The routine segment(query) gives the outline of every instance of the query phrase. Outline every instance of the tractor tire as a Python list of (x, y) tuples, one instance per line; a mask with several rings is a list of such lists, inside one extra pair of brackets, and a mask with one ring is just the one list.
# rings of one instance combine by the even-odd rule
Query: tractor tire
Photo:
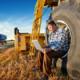
[(76, 80), (80, 80), (80, 60), (79, 62), (80, 56), (80, 33), (79, 35), (80, 31), (80, 16), (78, 11), (74, 10), (72, 6), (70, 8), (69, 4), (64, 5), (66, 4), (63, 5), (58, 7), (54, 9), (52, 17), (57, 23), (57, 20), (61, 20), (65, 22), (69, 27), (71, 36), (71, 40), (70, 47), (68, 53), (68, 61), (67, 65), (68, 73), (71, 79)]

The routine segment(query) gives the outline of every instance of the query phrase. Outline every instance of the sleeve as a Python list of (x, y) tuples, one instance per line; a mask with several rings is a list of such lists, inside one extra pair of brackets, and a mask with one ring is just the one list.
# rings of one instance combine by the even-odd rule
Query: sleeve
[(57, 50), (62, 49), (60, 48), (64, 45), (65, 39), (65, 33), (61, 33), (59, 34), (58, 34), (56, 38), (54, 39), (56, 40), (53, 39), (50, 45), (50, 48), (53, 50)]

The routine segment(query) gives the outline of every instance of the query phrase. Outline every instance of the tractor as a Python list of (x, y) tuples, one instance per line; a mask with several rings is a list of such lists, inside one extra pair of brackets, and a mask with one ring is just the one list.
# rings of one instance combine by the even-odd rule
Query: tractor
[(35, 54), (35, 49), (33, 43), (32, 45), (32, 40), (36, 40), (35, 39), (39, 40), (41, 45), (44, 45), (45, 38), (44, 37), (44, 33), (40, 33), (41, 19), (42, 21), (43, 8), (44, 10), (45, 6), (50, 7), (52, 10), (51, 16), (54, 21), (55, 19), (56, 24), (60, 26), (61, 27), (67, 27), (64, 29), (68, 28), (70, 32), (71, 40), (70, 47), (68, 53), (68, 64), (67, 64), (69, 76), (74, 80), (79, 80), (80, 78), (80, 60), (79, 62), (80, 55), (80, 51), (79, 53), (80, 47), (80, 33), (79, 35), (80, 31), (80, 0), (37, 0), (34, 13), (34, 19), (32, 27), (32, 32), (31, 34), (27, 33), (20, 33), (18, 29), (16, 27), (15, 30), (15, 49), (18, 53), (20, 52), (24, 52), (25, 50), (26, 54), (32, 55), (30, 56), (34, 56)]

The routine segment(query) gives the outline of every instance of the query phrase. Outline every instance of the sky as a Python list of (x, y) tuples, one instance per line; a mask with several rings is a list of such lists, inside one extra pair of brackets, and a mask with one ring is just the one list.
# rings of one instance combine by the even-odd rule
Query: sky
[[(32, 26), (34, 18), (34, 9), (36, 2), (36, 0), (0, 0), (0, 34), (5, 34), (6, 35), (8, 40), (14, 39), (15, 35), (14, 37), (14, 28), (17, 27), (19, 28), (20, 32), (28, 33), (26, 32), (31, 33), (32, 29)], [(51, 10), (49, 9), (51, 8), (46, 8), (43, 10), (43, 14), (41, 28), (41, 32), (44, 32), (45, 31), (46, 23), (46, 19), (47, 21)]]

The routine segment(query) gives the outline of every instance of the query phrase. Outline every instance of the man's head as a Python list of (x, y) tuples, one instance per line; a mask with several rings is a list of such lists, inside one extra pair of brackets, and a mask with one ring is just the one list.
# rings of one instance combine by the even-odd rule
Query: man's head
[(53, 32), (55, 32), (57, 29), (56, 23), (53, 21), (49, 21), (47, 26), (48, 30), (48, 31)]

